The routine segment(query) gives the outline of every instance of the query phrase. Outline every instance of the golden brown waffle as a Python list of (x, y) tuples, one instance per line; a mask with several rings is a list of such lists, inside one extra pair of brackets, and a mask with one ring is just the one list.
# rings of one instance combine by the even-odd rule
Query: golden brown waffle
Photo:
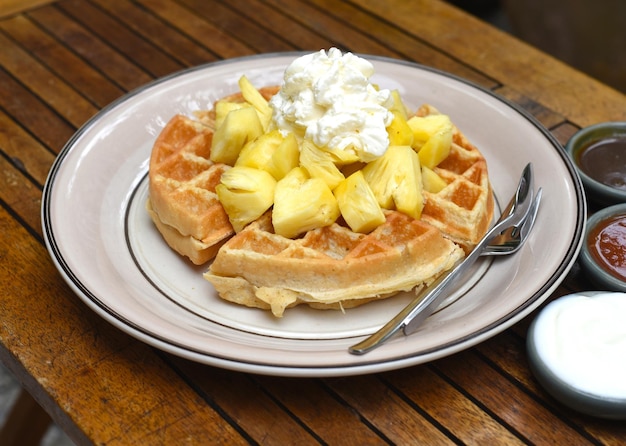
[(463, 250), (445, 237), (434, 227), (395, 211), (387, 211), (385, 223), (367, 235), (355, 233), (336, 223), (330, 226), (309, 231), (302, 239), (290, 239), (274, 234), (269, 212), (232, 238), (220, 249), (205, 278), (213, 284), (222, 298), (246, 306), (270, 309), (275, 316), (281, 317), (285, 309), (303, 303), (316, 308), (350, 308), (375, 299), (388, 297), (402, 291), (408, 291), (430, 282), (464, 256)]
[[(368, 235), (354, 233), (339, 221), (328, 227), (316, 229), (295, 240), (273, 234), (270, 211), (235, 235), (227, 216), (215, 193), (221, 174), (230, 167), (209, 161), (215, 116), (211, 110), (195, 114), (198, 121), (178, 115), (169, 122), (156, 141), (150, 163), (150, 195), (148, 210), (158, 229), (171, 247), (198, 265), (216, 258), (205, 275), (223, 299), (247, 306), (268, 309), (280, 317), (286, 308), (304, 303), (316, 308), (347, 308), (415, 289), (431, 282), (471, 250), (487, 229), (493, 215), (493, 200), (485, 160), (479, 151), (456, 128), (450, 155), (434, 169), (448, 185), (438, 193), (423, 192), (425, 204), (420, 221), (395, 211), (386, 211), (386, 222)], [(421, 116), (438, 113), (432, 106), (422, 106), (417, 114)], [(276, 87), (261, 90), (266, 99), (276, 92)], [(241, 100), (241, 95), (230, 96), (228, 100)]]
[[(449, 184), (436, 194), (423, 191), (425, 204), (421, 219), (431, 224), (440, 230), (450, 239), (461, 246), (467, 252), (471, 251), (488, 229), (493, 215), (494, 201), (488, 175), (487, 165), (483, 156), (476, 147), (471, 144), (459, 130), (455, 129), (451, 151), (447, 158), (433, 170)], [(422, 116), (439, 113), (433, 106), (425, 105), (418, 110), (417, 115)]]

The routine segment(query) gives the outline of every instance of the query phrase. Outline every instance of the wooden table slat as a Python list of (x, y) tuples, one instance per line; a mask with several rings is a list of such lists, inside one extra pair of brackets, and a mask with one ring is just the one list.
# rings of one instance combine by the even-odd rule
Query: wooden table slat
[(234, 39), (219, 27), (215, 26), (182, 5), (165, 0), (138, 0), (141, 5), (150, 10), (164, 21), (169, 23), (174, 27), (182, 30), (189, 36), (213, 53), (221, 58), (231, 58), (254, 54), (252, 49), (247, 43), (242, 42), (238, 39)]
[[(414, 33), (431, 42), (441, 50), (472, 66), (479, 67), (484, 74), (491, 77), (507, 79), (507, 84), (530, 98), (535, 99), (556, 112), (568, 116), (572, 122), (580, 126), (587, 126), (601, 121), (626, 120), (626, 96), (578, 71), (574, 71), (564, 64), (516, 39), (508, 38), (507, 45), (502, 45), (503, 32), (494, 28), (480, 26), (479, 20), (438, 1), (419, 0), (410, 2), (396, 2), (395, 24), (410, 33)], [(375, 0), (360, 0), (359, 4), (372, 13), (381, 16), (388, 14), (388, 4)], [(420, 26), (416, 26), (416, 17), (421, 18)]]
[(79, 126), (96, 113), (97, 109), (74, 90), (63, 80), (50, 71), (39, 62), (0, 33), (0, 46), (4, 49), (0, 54), (0, 64), (15, 77), (19, 76), (22, 83), (31, 91), (40, 97), (49, 106), (75, 127)]
[(153, 79), (147, 72), (136, 65), (124, 55), (117, 52), (90, 30), (86, 29), (82, 24), (75, 21), (55, 7), (49, 6), (29, 12), (28, 16), (35, 21), (51, 35), (61, 42), (119, 87), (126, 91), (133, 89), (145, 84)]
[(186, 29), (178, 29), (163, 21), (156, 15), (137, 4), (130, 3), (124, 0), (96, 0), (97, 5), (109, 13), (126, 26), (153, 44), (169, 56), (185, 66), (193, 66), (216, 60), (216, 56), (200, 45), (203, 40), (195, 41), (185, 34)]
[(130, 30), (114, 18), (86, 0), (68, 0), (57, 3), (58, 7), (66, 14), (89, 29), (120, 53), (155, 77), (163, 76), (183, 68), (181, 64), (165, 54), (156, 46)]
[(52, 37), (25, 16), (18, 16), (12, 19), (4, 21), (0, 24), (1, 29), (32, 54), (43, 64), (88, 100), (97, 107), (101, 108), (120, 96), (123, 92), (120, 88), (110, 82), (76, 55), (72, 51)]

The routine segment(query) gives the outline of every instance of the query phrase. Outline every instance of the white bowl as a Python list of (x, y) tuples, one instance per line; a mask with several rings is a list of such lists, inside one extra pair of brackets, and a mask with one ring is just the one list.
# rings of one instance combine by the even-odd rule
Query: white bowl
[[(530, 367), (538, 382), (556, 399), (565, 405), (579, 412), (601, 418), (612, 419), (626, 419), (626, 374), (616, 377), (616, 368), (603, 367), (603, 361), (591, 361), (583, 354), (571, 361), (563, 358), (561, 352), (600, 346), (595, 352), (602, 350), (607, 345), (600, 342), (595, 346), (585, 341), (586, 347), (581, 347), (577, 338), (584, 324), (595, 322), (602, 324), (602, 315), (599, 320), (596, 311), (587, 312), (587, 308), (578, 307), (579, 324), (558, 325), (555, 321), (559, 312), (568, 306), (589, 304), (588, 299), (595, 299), (609, 295), (613, 297), (626, 299), (626, 293), (602, 292), (583, 292), (561, 297), (545, 306), (531, 324), (527, 338), (527, 349)], [(623, 359), (623, 364), (626, 368), (626, 352), (622, 350), (626, 344), (626, 331), (620, 328), (622, 336), (621, 351), (615, 351)], [(608, 314), (607, 319), (616, 315)], [(620, 323), (621, 328), (626, 324)], [(614, 385), (617, 378), (618, 385)]]

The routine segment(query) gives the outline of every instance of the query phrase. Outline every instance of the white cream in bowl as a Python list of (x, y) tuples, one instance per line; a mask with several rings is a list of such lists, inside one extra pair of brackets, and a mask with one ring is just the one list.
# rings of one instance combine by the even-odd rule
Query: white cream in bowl
[(613, 292), (595, 292), (568, 295), (551, 302), (538, 315), (531, 326), (528, 336), (528, 352), (532, 369), (540, 383), (554, 396), (567, 405), (581, 412), (605, 418), (626, 418), (626, 294)]

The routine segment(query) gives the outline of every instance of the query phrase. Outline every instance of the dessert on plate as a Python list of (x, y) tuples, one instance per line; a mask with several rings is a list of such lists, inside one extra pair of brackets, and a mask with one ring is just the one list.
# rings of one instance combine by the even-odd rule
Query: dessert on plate
[(221, 298), (243, 305), (265, 309), (280, 317), (286, 309), (302, 303), (318, 309), (345, 309), (426, 286), (464, 257), (485, 233), (493, 216), (493, 199), (485, 158), (454, 125), (449, 117), (426, 103), (411, 113), (397, 91), (382, 89), (370, 82), (374, 66), (363, 58), (333, 48), (299, 57), (286, 69), (282, 85), (255, 88), (244, 75), (239, 80), (240, 91), (217, 101), (212, 109), (200, 111), (191, 116), (174, 115), (156, 139), (150, 160), (148, 213), (170, 247), (196, 264), (209, 264), (204, 277), (214, 286)]

